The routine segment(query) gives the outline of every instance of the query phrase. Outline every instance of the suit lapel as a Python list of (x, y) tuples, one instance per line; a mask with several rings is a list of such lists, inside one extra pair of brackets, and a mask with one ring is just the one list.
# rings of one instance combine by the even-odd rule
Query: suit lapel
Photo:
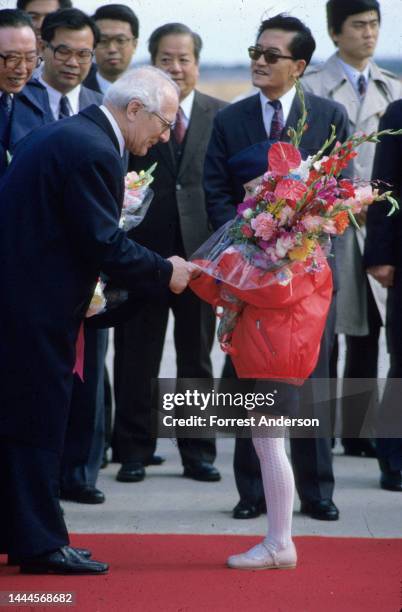
[(209, 121), (209, 109), (205, 107), (198, 92), (195, 92), (195, 94), (190, 122), (188, 128), (184, 148), (179, 167), (178, 176), (182, 174), (196, 152), (200, 142), (205, 136)]
[(250, 145), (267, 140), (267, 135), (263, 120), (260, 99), (260, 95), (258, 94), (247, 99), (247, 103), (243, 111), (245, 115), (244, 125), (249, 141)]
[[(290, 140), (287, 132), (290, 127), (296, 129), (297, 123), (301, 117), (302, 113), (302, 109), (300, 100), (298, 95), (296, 93), (282, 134), (282, 138), (285, 142)], [(310, 103), (308, 93), (304, 92), (305, 96), (305, 102), (307, 114), (307, 125), (309, 121)]]

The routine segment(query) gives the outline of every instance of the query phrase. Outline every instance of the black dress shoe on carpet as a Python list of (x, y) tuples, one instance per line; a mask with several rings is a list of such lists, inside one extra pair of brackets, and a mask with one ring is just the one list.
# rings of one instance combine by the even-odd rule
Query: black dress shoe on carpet
[(105, 502), (105, 495), (98, 489), (92, 486), (84, 486), (82, 487), (77, 487), (71, 490), (67, 489), (61, 489), (60, 493), (60, 497), (62, 500), (71, 501), (87, 504), (99, 504)]
[(339, 511), (331, 499), (323, 499), (325, 500), (311, 501), (313, 502), (303, 501), (301, 503), (300, 513), (308, 515), (312, 518), (319, 520), (333, 521), (339, 519)]
[(199, 481), (208, 482), (215, 482), (221, 480), (221, 476), (218, 470), (211, 464), (207, 462), (201, 462), (191, 465), (185, 465), (184, 468), (183, 476), (189, 478)]
[(166, 461), (166, 458), (158, 455), (153, 455), (148, 462), (145, 463), (145, 466), (158, 466), (162, 464)]
[(254, 505), (246, 501), (240, 500), (233, 510), (233, 519), (249, 519), (256, 518), (262, 514), (262, 513), (266, 513), (266, 505), (264, 500)]
[[(91, 551), (87, 549), (75, 547), (69, 547), (82, 557), (86, 559), (90, 559), (92, 555)], [(7, 564), (10, 566), (15, 566), (20, 564), (20, 560), (19, 559), (9, 555)]]
[(138, 462), (128, 462), (122, 464), (116, 476), (116, 480), (120, 482), (139, 482), (144, 480), (146, 473), (143, 464)]
[(23, 560), (20, 561), (20, 571), (24, 574), (61, 574), (66, 575), (103, 574), (108, 571), (108, 564), (88, 559), (80, 555), (72, 547), (64, 546), (53, 552)]

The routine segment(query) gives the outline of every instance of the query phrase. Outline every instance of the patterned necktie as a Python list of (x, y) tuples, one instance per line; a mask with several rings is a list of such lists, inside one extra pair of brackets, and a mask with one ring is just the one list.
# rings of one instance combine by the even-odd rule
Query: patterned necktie
[(182, 144), (185, 137), (186, 131), (186, 127), (183, 110), (179, 107), (176, 118), (174, 129), (174, 138), (178, 144)]
[(63, 119), (70, 116), (71, 115), (70, 108), (67, 96), (63, 96), (60, 98), (59, 109), (59, 119)]
[(362, 74), (360, 74), (357, 84), (358, 84), (358, 90), (360, 97), (364, 97), (366, 93), (367, 89), (367, 84), (365, 76)]
[(283, 116), (282, 105), (279, 100), (273, 100), (268, 103), (274, 108), (274, 112), (271, 123), (269, 138), (272, 140), (279, 140), (281, 136), (282, 131), (284, 127), (284, 120)]
[(8, 148), (10, 121), (12, 109), (12, 99), (11, 95), (7, 93), (3, 93), (0, 98), (0, 140), (5, 150)]

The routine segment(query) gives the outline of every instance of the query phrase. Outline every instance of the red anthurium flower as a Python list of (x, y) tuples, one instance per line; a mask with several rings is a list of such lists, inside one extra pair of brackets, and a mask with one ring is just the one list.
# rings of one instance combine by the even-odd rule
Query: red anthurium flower
[(244, 224), (241, 228), (241, 231), (243, 235), (247, 238), (249, 238), (253, 237), (254, 233), (250, 226), (248, 224)]
[(270, 148), (268, 154), (268, 160), (269, 170), (273, 172), (284, 176), (288, 174), (291, 169), (298, 168), (302, 160), (300, 152), (292, 144), (283, 142), (275, 142)]
[(282, 179), (277, 185), (275, 191), (275, 196), (280, 199), (284, 199), (289, 200), (296, 201), (303, 197), (303, 196), (307, 190), (307, 188), (305, 184), (297, 180), (291, 179)]

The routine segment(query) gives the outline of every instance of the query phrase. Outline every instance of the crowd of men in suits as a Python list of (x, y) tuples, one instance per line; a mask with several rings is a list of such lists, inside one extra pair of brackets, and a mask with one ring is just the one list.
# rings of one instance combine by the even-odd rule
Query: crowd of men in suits
[[(249, 50), (252, 83), (258, 92), (230, 105), (197, 90), (202, 39), (183, 23), (170, 23), (157, 28), (149, 38), (150, 64), (158, 70), (136, 77), (152, 91), (152, 77), (166, 93), (166, 100), (150, 111), (160, 130), (156, 134), (140, 115), (147, 106), (139, 94), (122, 103), (122, 87), (139, 41), (139, 20), (126, 5), (112, 4), (99, 7), (92, 17), (73, 7), (70, 0), (18, 0), (16, 9), (0, 10), (0, 195), (5, 212), (1, 255), (3, 284), (13, 274), (22, 274), (27, 284), (35, 259), (27, 249), (16, 267), (6, 255), (6, 245), (19, 254), (21, 230), (18, 206), (13, 214), (4, 203), (28, 194), (15, 196), (24, 162), (32, 164), (28, 178), (38, 191), (38, 220), (28, 214), (23, 223), (28, 242), (40, 236), (46, 221), (49, 259), (41, 272), (67, 288), (76, 269), (65, 262), (75, 257), (52, 215), (50, 200), (65, 181), (62, 208), (68, 193), (75, 204), (59, 213), (67, 228), (73, 228), (86, 256), (80, 264), (78, 290), (71, 281), (70, 291), (84, 302), (74, 310), (74, 326), (61, 303), (56, 302), (71, 338), (78, 332), (76, 317), (83, 316), (87, 297), (83, 288), (96, 264), (132, 292), (135, 305), (129, 315), (115, 320), (114, 400), (115, 417), (112, 425), (111, 392), (105, 365), (108, 334), (89, 319), (84, 323), (85, 353), (83, 381), (76, 375), (69, 384), (65, 365), (48, 374), (56, 390), (45, 399), (46, 382), (39, 358), (71, 361), (71, 345), (43, 321), (45, 289), (51, 294), (55, 287), (39, 282), (31, 321), (43, 335), (42, 340), (27, 326), (4, 325), (2, 338), (26, 340), (39, 356), (22, 386), (12, 387), (11, 359), (2, 354), (9, 373), (9, 402), (0, 413), (0, 457), (12, 463), (14, 474), (22, 474), (33, 455), (38, 453), (14, 497), (36, 502), (28, 485), (54, 461), (43, 481), (42, 495), (50, 504), (37, 515), (15, 515), (24, 527), (16, 544), (2, 534), (0, 545), (24, 571), (75, 571), (100, 574), (108, 568), (88, 559), (89, 552), (70, 548), (58, 502), (59, 498), (84, 503), (102, 503), (105, 495), (95, 486), (99, 470), (107, 461), (105, 450), (112, 446), (113, 461), (121, 463), (116, 479), (127, 484), (144, 480), (147, 466), (160, 463), (153, 428), (158, 377), (169, 313), (173, 313), (178, 378), (212, 379), (211, 352), (215, 329), (215, 313), (185, 286), (192, 271), (183, 263), (216, 229), (236, 215), (236, 204), (244, 198), (244, 182), (229, 163), (232, 157), (265, 140), (287, 139), (287, 129), (296, 125), (302, 111), (295, 90), (295, 78), (303, 78), (309, 126), (300, 145), (309, 155), (319, 151), (334, 125), (341, 142), (353, 131), (374, 131), (380, 125), (399, 129), (402, 123), (402, 87), (398, 78), (373, 62), (382, 17), (378, 0), (328, 0), (327, 5), (328, 29), (337, 51), (326, 63), (306, 69), (316, 48), (310, 32), (296, 17), (279, 15), (261, 23), (255, 44)], [(391, 358), (390, 379), (402, 377), (400, 316), (401, 286), (400, 215), (389, 220), (386, 207), (375, 206), (359, 219), (367, 230), (366, 250), (354, 228), (347, 231), (333, 258), (334, 294), (314, 378), (336, 377), (336, 333), (346, 334), (346, 378), (371, 378), (376, 393), (379, 333), (383, 322), (384, 292), (388, 293), (387, 339)], [(334, 479), (330, 438), (291, 439), (292, 460), (302, 513), (319, 520), (337, 520), (340, 514), (333, 500)], [(147, 168), (156, 162), (154, 197), (145, 220), (127, 235), (133, 245), (142, 245), (136, 253), (110, 231), (110, 218), (117, 215), (111, 202), (96, 207), (106, 188), (118, 201), (122, 187), (112, 175)], [(379, 457), (382, 489), (402, 491), (402, 440), (349, 438), (347, 422), (352, 409), (363, 424), (367, 405), (352, 406), (347, 391), (342, 404), (345, 454)], [(234, 470), (240, 500), (232, 512), (235, 519), (250, 519), (266, 511), (258, 459), (249, 438), (236, 439)], [(353, 171), (357, 178), (386, 180), (399, 195), (401, 138), (385, 138), (376, 150), (372, 143), (360, 149)], [(206, 482), (219, 481), (214, 439), (177, 438), (185, 477)], [(110, 167), (95, 156), (86, 177), (73, 163), (87, 151), (84, 136), (94, 139)], [(61, 138), (79, 140), (66, 155), (63, 168), (59, 167)], [(79, 215), (93, 237), (91, 254), (76, 224)], [(395, 391), (389, 383), (380, 409), (392, 411)], [(41, 403), (42, 417), (32, 417), (27, 394), (38, 394), (34, 405)], [(84, 206), (86, 198), (100, 218), (88, 218), (76, 205)], [(42, 427), (45, 419), (61, 421), (47, 438)], [(324, 408), (317, 397), (302, 397), (301, 401), (311, 403), (319, 416)], [(12, 301), (2, 304), (2, 317), (13, 308), (22, 313)], [(222, 377), (236, 376), (227, 358)], [(45, 161), (36, 158), (42, 138), (46, 148)], [(99, 130), (114, 143), (103, 150)], [(143, 262), (135, 275), (129, 266), (135, 259)], [(140, 301), (140, 286), (153, 297)], [(10, 487), (10, 478), (2, 477), (0, 487)], [(133, 82), (127, 80), (128, 91), (136, 92)], [(30, 532), (29, 524), (35, 524), (35, 538)], [(77, 115), (76, 122), (60, 120)], [(52, 343), (60, 343), (52, 357)]]

